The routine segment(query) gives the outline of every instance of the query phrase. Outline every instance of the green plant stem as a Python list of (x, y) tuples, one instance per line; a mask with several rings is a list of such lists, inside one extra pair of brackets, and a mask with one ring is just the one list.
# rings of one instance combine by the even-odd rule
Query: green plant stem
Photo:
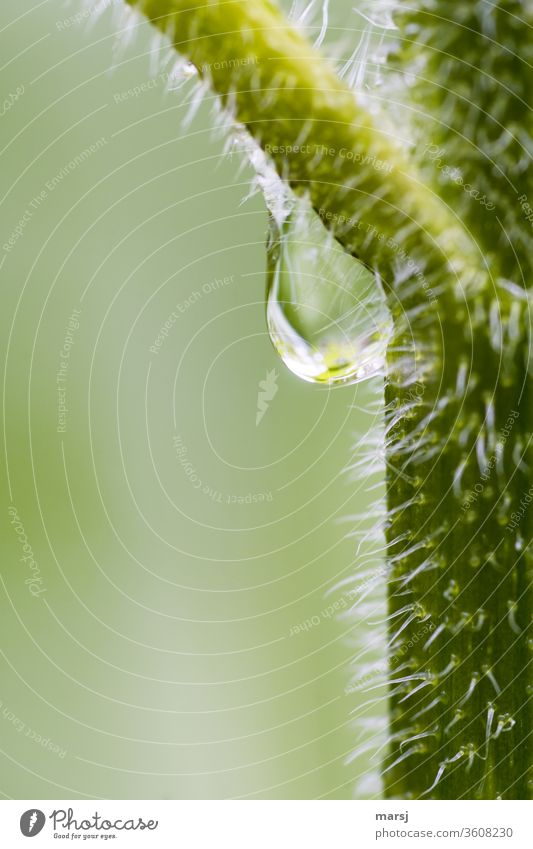
[(432, 183), (447, 202), (460, 211), (461, 219), (474, 235), (489, 262), (495, 262), (507, 277), (530, 285), (531, 257), (531, 223), (524, 214), (519, 197), (531, 198), (533, 187), (532, 155), (533, 105), (531, 81), (533, 61), (533, 6), (520, 0), (508, 0), (504, 3), (462, 3), (451, 6), (448, 0), (399, 0), (396, 20), (400, 34), (388, 63), (400, 74), (411, 73), (417, 81), (409, 86), (408, 111), (420, 137), (426, 137), (428, 142), (418, 157), (426, 180)]
[(498, 281), (454, 213), (422, 180), (416, 166), (394, 142), (391, 129), (377, 124), (319, 54), (288, 25), (277, 8), (266, 0), (130, 0), (197, 66), (235, 116), (270, 154), (279, 173), (298, 191), (308, 191), (315, 208), (346, 248), (382, 276), (396, 331), (389, 350), (386, 390), (390, 648), (391, 747), (385, 763), (386, 793), (399, 798), (531, 798), (531, 588), (532, 568), (530, 511), (521, 508), (530, 486), (531, 380), (528, 371), (529, 301)]
[[(412, 599), (414, 617), (395, 646), (398, 619), (391, 619), (391, 663), (393, 670), (406, 658), (409, 664), (402, 674), (420, 675), (419, 681), (391, 687), (391, 727), (393, 738), (385, 775), (389, 796), (451, 798), (531, 798), (532, 729), (531, 642), (532, 578), (531, 460), (530, 302), (525, 292), (531, 277), (531, 228), (517, 199), (532, 186), (526, 165), (531, 148), (530, 71), (533, 44), (530, 37), (531, 7), (517, 0), (502, 4), (465, 3), (453, 8), (443, 0), (420, 0), (415, 4), (401, 0), (396, 18), (400, 30), (391, 61), (400, 73), (414, 73), (407, 103), (425, 122), (416, 135), (430, 142), (420, 157), (425, 178), (455, 210), (481, 247), (492, 278), (483, 295), (469, 298), (453, 312), (448, 303), (438, 309), (443, 327), (414, 328), (417, 343), (434, 336), (436, 367), (428, 371), (423, 393), (410, 418), (394, 426), (389, 444), (388, 495), (391, 520), (388, 533), (391, 562), (390, 611), (396, 613)], [(417, 640), (421, 624), (417, 614), (433, 626), (431, 633)], [(403, 394), (390, 385), (386, 389), (393, 408)], [(408, 511), (394, 511), (402, 502), (413, 501)], [(405, 586), (410, 595), (395, 594), (394, 587)]]
[(475, 248), (453, 214), (433, 191), (429, 190), (394, 139), (393, 128), (379, 129), (368, 111), (358, 103), (353, 93), (337, 78), (330, 64), (289, 25), (277, 6), (267, 0), (127, 0), (133, 6), (147, 16), (198, 69), (259, 144), (266, 149), (280, 174), (298, 191), (307, 191), (315, 208), (345, 247), (390, 279), (398, 259), (398, 243), (414, 261), (440, 268), (446, 263), (460, 276), (468, 263), (472, 268), (479, 263)]
[[(401, 387), (391, 379), (387, 385), (389, 433), (387, 481), (389, 520), (388, 530), (390, 573), (389, 611), (392, 616), (389, 632), (392, 682), (412, 675), (414, 679), (391, 685), (391, 731), (393, 738), (386, 764), (386, 790), (391, 798), (531, 798), (532, 665), (531, 608), (532, 553), (528, 545), (532, 535), (530, 510), (522, 511), (532, 481), (528, 465), (532, 406), (531, 383), (523, 360), (529, 334), (528, 309), (524, 303), (512, 302), (504, 292), (496, 298), (483, 297), (469, 303), (470, 319), (463, 310), (449, 316), (441, 328), (437, 322), (416, 333), (415, 345), (426, 344), (433, 335), (435, 366), (418, 386)], [(411, 414), (394, 423), (394, 412), (398, 407), (411, 408)], [(501, 337), (495, 310), (501, 310)], [(389, 370), (394, 373), (394, 355), (389, 356)]]

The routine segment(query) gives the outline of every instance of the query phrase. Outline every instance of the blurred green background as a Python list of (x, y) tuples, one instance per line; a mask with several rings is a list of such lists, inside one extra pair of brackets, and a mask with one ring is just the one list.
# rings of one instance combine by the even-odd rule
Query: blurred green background
[[(3, 0), (0, 9), (1, 75), (1, 340), (3, 391), (0, 744), (1, 792), (5, 798), (348, 798), (371, 767), (364, 756), (349, 760), (356, 741), (352, 712), (369, 696), (345, 692), (353, 672), (349, 663), (366, 631), (362, 617), (331, 615), (329, 604), (346, 614), (346, 598), (336, 584), (357, 574), (356, 544), (347, 517), (364, 510), (380, 493), (345, 468), (358, 459), (378, 416), (369, 409), (376, 387), (365, 385), (330, 390), (299, 382), (278, 360), (266, 333), (264, 309), (266, 215), (261, 196), (247, 197), (252, 173), (239, 153), (227, 154), (227, 136), (215, 126), (212, 96), (197, 100), (192, 82), (170, 92), (165, 82), (174, 58), (143, 23), (125, 35), (121, 3), (109, 3), (101, 16), (80, 2)], [(331, 38), (360, 39), (364, 21), (353, 16), (350, 2), (334, 0)], [(275, 369), (278, 391), (256, 425), (260, 384)]]

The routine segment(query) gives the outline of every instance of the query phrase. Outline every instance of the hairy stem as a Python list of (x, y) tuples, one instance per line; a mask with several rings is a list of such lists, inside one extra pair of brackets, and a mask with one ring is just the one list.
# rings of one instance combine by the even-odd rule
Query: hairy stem
[[(388, 532), (391, 556), (390, 611), (396, 613), (407, 606), (407, 616), (391, 619), (391, 666), (407, 656), (412, 680), (391, 688), (392, 742), (386, 775), (388, 793), (393, 796), (451, 798), (530, 798), (532, 745), (531, 608), (532, 565), (531, 450), (530, 302), (525, 291), (531, 279), (531, 228), (518, 199), (532, 182), (526, 166), (531, 154), (530, 65), (533, 47), (528, 32), (532, 8), (519, 0), (504, 3), (465, 3), (452, 11), (446, 0), (420, 0), (415, 4), (401, 0), (397, 17), (400, 33), (392, 59), (398, 73), (413, 73), (408, 99), (415, 115), (424, 116), (427, 143), (421, 158), (425, 177), (456, 210), (481, 246), (492, 281), (484, 293), (441, 315), (442, 327), (433, 327), (437, 356), (412, 410), (412, 417), (392, 426), (389, 447), (388, 492), (392, 518)], [(393, 510), (408, 499), (415, 502), (406, 512)], [(403, 396), (388, 386), (392, 406)], [(420, 640), (421, 620), (432, 630)], [(429, 328), (415, 332), (418, 341), (432, 332)], [(398, 640), (396, 634), (404, 622), (409, 622)]]
[(507, 255), (490, 267), (456, 214), (422, 177), (417, 166), (396, 143), (387, 122), (378, 122), (339, 81), (326, 61), (286, 22), (277, 8), (266, 0), (128, 0), (158, 26), (211, 83), (225, 103), (271, 157), (280, 174), (298, 191), (306, 191), (320, 215), (344, 246), (382, 277), (395, 323), (395, 334), (389, 349), (386, 390), (388, 519), (391, 699), (391, 747), (384, 766), (388, 796), (406, 798), (529, 798), (531, 794), (531, 586), (532, 568), (530, 511), (523, 506), (530, 490), (531, 382), (528, 365), (530, 327), (529, 301), (523, 290), (509, 283), (513, 266)]
[(508, 278), (530, 287), (531, 253), (531, 223), (523, 213), (524, 194), (530, 198), (533, 190), (533, 170), (530, 165), (533, 152), (533, 101), (530, 81), (533, 63), (533, 5), (522, 0), (506, 0), (500, 3), (465, 2), (451, 7), (447, 0), (400, 0), (396, 18), (401, 35), (389, 61), (398, 74), (415, 74), (416, 83), (409, 86), (408, 107), (419, 133), (427, 139), (419, 159), (425, 177), (451, 205), (460, 210), (461, 218), (481, 245), (488, 260), (497, 264)]
[[(387, 386), (389, 432), (387, 482), (389, 514), (388, 537), (391, 568), (389, 590), (391, 681), (391, 704), (391, 745), (385, 773), (388, 796), (406, 798), (530, 798), (532, 705), (531, 668), (531, 586), (533, 559), (529, 543), (531, 539), (530, 490), (531, 383), (524, 360), (529, 334), (528, 303), (512, 301), (505, 291), (473, 300), (447, 317), (444, 326), (434, 322), (415, 334), (414, 348), (434, 338), (433, 367), (422, 382), (401, 386), (403, 369), (394, 377), (394, 355), (390, 355), (390, 379)], [(399, 408), (411, 411), (397, 420), (394, 412)]]
[(315, 208), (345, 247), (391, 279), (398, 261), (398, 239), (409, 258), (441, 268), (447, 262), (459, 276), (469, 261), (472, 268), (478, 261), (476, 251), (457, 219), (435, 193), (427, 187), (395, 141), (392, 128), (380, 128), (350, 90), (336, 76), (330, 64), (291, 26), (271, 0), (126, 0), (148, 17), (197, 68), (249, 132), (266, 149), (279, 172), (298, 191), (307, 191)]

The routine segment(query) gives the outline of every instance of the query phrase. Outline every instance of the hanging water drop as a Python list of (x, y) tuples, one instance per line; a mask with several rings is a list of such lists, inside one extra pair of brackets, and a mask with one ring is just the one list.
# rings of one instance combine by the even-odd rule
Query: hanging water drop
[(361, 263), (349, 255), (326, 228), (307, 200), (297, 200), (288, 216), (280, 223), (271, 218), (271, 231), (268, 249), (267, 325), (272, 342), (286, 366), (302, 380), (328, 385), (355, 383), (375, 376), (383, 371), (386, 351), (392, 327), (382, 288), (374, 275)]

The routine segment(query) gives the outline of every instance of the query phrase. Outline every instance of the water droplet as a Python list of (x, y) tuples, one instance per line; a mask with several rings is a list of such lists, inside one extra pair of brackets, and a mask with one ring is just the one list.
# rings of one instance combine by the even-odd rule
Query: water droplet
[(392, 327), (383, 292), (374, 275), (361, 263), (349, 255), (326, 228), (307, 200), (298, 200), (289, 216), (280, 224), (271, 219), (271, 235), (268, 247), (268, 268), (267, 323), (272, 342), (287, 367), (303, 380), (329, 385), (355, 383), (378, 375), (383, 369), (386, 350)]

